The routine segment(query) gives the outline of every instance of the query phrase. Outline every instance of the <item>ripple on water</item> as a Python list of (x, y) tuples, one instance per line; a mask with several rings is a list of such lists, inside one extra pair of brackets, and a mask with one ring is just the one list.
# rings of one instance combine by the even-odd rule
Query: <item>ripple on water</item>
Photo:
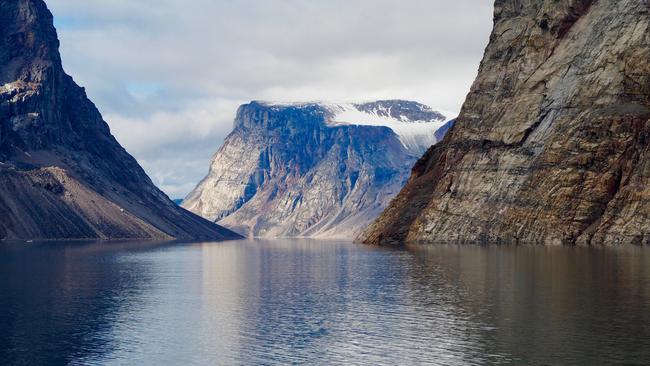
[(0, 245), (0, 358), (7, 364), (288, 364), (335, 364), (382, 365), (407, 364), (458, 365), (513, 364), (643, 364), (650, 358), (650, 256), (646, 248), (583, 249), (577, 248), (504, 247), (494, 248), (445, 246), (411, 247), (397, 250), (372, 248), (336, 241), (280, 240), (193, 244), (112, 244), (108, 243)]

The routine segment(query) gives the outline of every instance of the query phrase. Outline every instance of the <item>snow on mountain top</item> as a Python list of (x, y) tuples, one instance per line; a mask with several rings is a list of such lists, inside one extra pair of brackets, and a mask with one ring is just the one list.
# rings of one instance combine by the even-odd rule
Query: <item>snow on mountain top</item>
[[(341, 113), (355, 111), (360, 113), (355, 117), (360, 117), (364, 121), (377, 121), (378, 118), (387, 123), (399, 122), (420, 123), (445, 123), (453, 119), (449, 117), (457, 115), (458, 114), (440, 110), (435, 110), (429, 106), (417, 102), (402, 100), (387, 100), (356, 102), (330, 102), (315, 100), (316, 101), (296, 102), (270, 101), (254, 101), (254, 103), (268, 107), (286, 108), (291, 107), (299, 108), (316, 106), (321, 107), (329, 111), (332, 115), (339, 116)], [(356, 120), (342, 121), (339, 117), (333, 122), (343, 122), (350, 124), (379, 125), (375, 122), (362, 123)]]
[(421, 155), (431, 146), (438, 142), (436, 138), (436, 131), (455, 118), (456, 114), (436, 111), (430, 107), (416, 102), (400, 100), (384, 100), (375, 102), (353, 103), (333, 103), (317, 101), (313, 102), (290, 103), (284, 102), (257, 102), (263, 105), (271, 107), (301, 107), (319, 106), (325, 109), (331, 115), (327, 122), (329, 126), (346, 125), (380, 126), (392, 129), (399, 137), (403, 145), (415, 155)]
[[(398, 135), (403, 145), (415, 155), (420, 155), (431, 146), (438, 142), (436, 138), (436, 131), (448, 122), (453, 119), (433, 110), (427, 106), (416, 104), (408, 104), (409, 109), (404, 109), (399, 105), (388, 106), (379, 102), (376, 106), (351, 104), (340, 104), (328, 107), (333, 116), (329, 124), (336, 125), (346, 124), (357, 125), (382, 126), (390, 128)], [(421, 108), (421, 110), (413, 109), (413, 107)]]
[(252, 103), (256, 103), (262, 105), (271, 107), (275, 106), (280, 107), (297, 107), (313, 105), (320, 105), (324, 104), (324, 102), (316, 100), (314, 101), (296, 102), (274, 101), (270, 101), (266, 100), (262, 101), (257, 101), (257, 100), (252, 102)]

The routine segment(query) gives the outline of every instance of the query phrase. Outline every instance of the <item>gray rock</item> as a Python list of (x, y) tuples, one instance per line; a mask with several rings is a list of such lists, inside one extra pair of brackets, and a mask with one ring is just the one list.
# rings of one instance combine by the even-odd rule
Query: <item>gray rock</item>
[[(208, 175), (183, 202), (183, 207), (245, 235), (269, 237), (305, 237), (353, 238), (379, 214), (405, 183), (413, 163), (435, 140), (435, 130), (446, 122), (446, 117), (418, 103), (403, 101), (383, 101), (354, 105), (316, 103), (294, 104), (278, 104), (255, 102), (240, 107), (235, 122), (235, 127), (215, 156)], [(400, 131), (404, 135), (397, 135), (393, 129)]]

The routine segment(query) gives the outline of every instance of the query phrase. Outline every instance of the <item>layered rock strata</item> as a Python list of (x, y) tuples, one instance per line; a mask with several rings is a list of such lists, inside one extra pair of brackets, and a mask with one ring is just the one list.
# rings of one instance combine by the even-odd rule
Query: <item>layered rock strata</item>
[(397, 244), (407, 242), (461, 242), (572, 244), (650, 244), (650, 6), (647, 0), (600, 1), (596, 0), (497, 0), (495, 4), (494, 29), (476, 80), (454, 126), (443, 142), (431, 148), (415, 166), (409, 182), (388, 208), (359, 239), (369, 244)]

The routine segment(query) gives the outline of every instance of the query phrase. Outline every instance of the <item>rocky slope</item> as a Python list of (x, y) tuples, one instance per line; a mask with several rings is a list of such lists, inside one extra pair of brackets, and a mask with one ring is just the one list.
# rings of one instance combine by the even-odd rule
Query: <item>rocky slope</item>
[(229, 239), (237, 235), (174, 205), (163, 193), (156, 188), (138, 164), (114, 139), (100, 114), (81, 88), (63, 70), (58, 49), (59, 45), (51, 14), (42, 0), (2, 0), (0, 4), (0, 218), (0, 239)]
[(335, 104), (321, 103), (287, 104), (255, 102), (240, 107), (235, 122), (235, 127), (215, 156), (208, 175), (183, 202), (183, 207), (245, 235), (271, 237), (299, 236), (353, 238), (377, 216), (400, 189), (408, 177), (410, 167), (435, 140), (435, 131), (447, 121), (446, 117), (421, 104), (405, 101), (381, 101), (361, 104)]
[(598, 1), (594, 0), (496, 0), (494, 29), (476, 80), (454, 127), (442, 143), (435, 146), (416, 164), (408, 184), (382, 215), (360, 238), (367, 243), (380, 244), (411, 242), (526, 242), (552, 244), (587, 244), (650, 243), (650, 3), (645, 0)]

